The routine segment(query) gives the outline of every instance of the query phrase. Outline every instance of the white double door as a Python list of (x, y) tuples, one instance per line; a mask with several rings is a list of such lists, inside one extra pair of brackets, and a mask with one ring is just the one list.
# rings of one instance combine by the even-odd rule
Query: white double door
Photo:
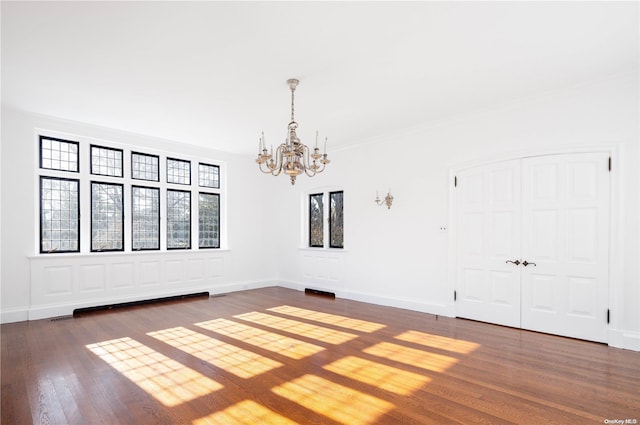
[(497, 163), (464, 171), (458, 175), (455, 189), (458, 233), (457, 240), (456, 300), (457, 316), (471, 319), (594, 341), (606, 342), (608, 325), (609, 210), (610, 175), (608, 167), (609, 156), (605, 153), (581, 153), (533, 157)]

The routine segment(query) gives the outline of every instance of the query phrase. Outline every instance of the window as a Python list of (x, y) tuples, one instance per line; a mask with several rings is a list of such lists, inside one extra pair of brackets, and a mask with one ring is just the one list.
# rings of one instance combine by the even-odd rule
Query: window
[(171, 183), (189, 185), (191, 184), (191, 165), (190, 161), (168, 158), (167, 161), (167, 182)]
[(123, 150), (97, 146), (91, 145), (91, 174), (98, 175), (108, 176), (123, 177)]
[(187, 191), (167, 190), (167, 249), (185, 249), (191, 247), (191, 192)]
[(132, 152), (131, 159), (131, 165), (132, 179), (152, 181), (159, 182), (159, 157), (156, 155), (152, 155), (140, 153)]
[(55, 138), (51, 138), (40, 136), (40, 168), (47, 169), (74, 172), (79, 172), (79, 143)]
[(160, 249), (160, 189), (147, 187), (133, 186), (132, 189), (132, 250), (156, 250)]
[(65, 252), (79, 252), (80, 246), (79, 219), (79, 180), (56, 178), (40, 176), (40, 253)]
[[(327, 246), (327, 240), (329, 248), (344, 248), (344, 241), (343, 200), (344, 198), (343, 191), (329, 192), (310, 194), (308, 206), (308, 222), (309, 228), (308, 241), (309, 247), (323, 247)], [(324, 225), (326, 216), (328, 216), (328, 229)]]
[(124, 249), (123, 197), (123, 184), (118, 184), (91, 182), (91, 251), (120, 251)]
[(199, 248), (220, 248), (219, 227), (220, 212), (219, 207), (219, 194), (203, 193), (199, 193)]
[(324, 247), (324, 218), (323, 220), (324, 215), (323, 200), (324, 194), (320, 193), (321, 194), (313, 194), (309, 196), (309, 247)]
[(335, 192), (330, 192), (330, 196), (329, 233), (329, 246), (332, 248), (343, 248), (343, 191), (339, 191)]
[[(224, 168), (215, 161), (182, 153), (176, 156), (151, 149), (132, 149), (119, 143), (80, 137), (75, 141), (54, 134), (37, 136), (38, 156), (33, 167), (36, 172), (39, 195), (39, 216), (33, 220), (39, 235), (37, 251), (42, 254), (73, 252), (86, 254), (107, 251), (129, 251), (189, 249), (220, 249), (224, 244), (222, 218), (226, 216), (221, 208), (225, 191), (220, 188)], [(191, 168), (196, 163), (197, 170)]]
[(218, 166), (200, 163), (199, 166), (199, 186), (203, 187), (214, 188), (219, 188), (219, 168)]

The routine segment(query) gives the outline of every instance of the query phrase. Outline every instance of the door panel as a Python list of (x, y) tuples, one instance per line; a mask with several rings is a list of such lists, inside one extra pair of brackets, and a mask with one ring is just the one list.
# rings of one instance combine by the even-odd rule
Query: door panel
[(456, 288), (459, 295), (457, 305), (458, 316), (511, 326), (520, 326), (520, 272), (517, 265), (507, 264), (506, 260), (518, 258), (512, 256), (519, 251), (520, 229), (520, 161), (510, 161), (494, 165), (468, 170), (458, 176), (457, 203), (459, 207), (458, 225), (461, 230), (458, 241), (458, 254), (459, 262)]
[(608, 155), (591, 153), (584, 154), (556, 155), (524, 159), (522, 165), (523, 174), (522, 187), (522, 258), (537, 265), (522, 268), (522, 327), (526, 329), (603, 342), (607, 340), (606, 314), (608, 302), (609, 204), (609, 173), (607, 167)]

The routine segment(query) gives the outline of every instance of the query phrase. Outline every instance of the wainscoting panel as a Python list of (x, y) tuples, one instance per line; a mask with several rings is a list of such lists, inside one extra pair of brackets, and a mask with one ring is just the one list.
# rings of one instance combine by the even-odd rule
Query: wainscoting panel
[(164, 297), (204, 291), (212, 292), (225, 278), (225, 257), (229, 255), (229, 251), (179, 251), (181, 252), (107, 253), (39, 255), (30, 258), (31, 280), (31, 303), (28, 316), (32, 320), (55, 316), (72, 314), (74, 309)]
[(299, 253), (300, 267), (300, 274), (303, 282), (313, 289), (317, 289), (328, 290), (332, 292), (340, 292), (344, 290), (344, 276), (346, 252), (340, 250), (306, 249), (301, 249)]

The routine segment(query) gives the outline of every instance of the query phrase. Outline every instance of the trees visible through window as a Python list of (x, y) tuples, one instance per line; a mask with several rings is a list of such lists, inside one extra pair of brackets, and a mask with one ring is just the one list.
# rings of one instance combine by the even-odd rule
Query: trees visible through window
[(167, 249), (185, 249), (191, 247), (191, 192), (187, 191), (167, 190)]
[(203, 193), (199, 193), (199, 248), (220, 248), (219, 227), (220, 211), (219, 198), (219, 194)]
[(79, 222), (79, 180), (47, 177), (42, 176), (40, 180), (40, 252), (79, 252), (80, 245)]
[(147, 187), (133, 186), (132, 189), (132, 250), (156, 250), (160, 248), (160, 189)]
[(123, 185), (119, 184), (92, 182), (91, 185), (91, 251), (116, 251), (124, 249), (123, 197)]
[(332, 248), (343, 248), (343, 233), (344, 229), (343, 210), (343, 190), (329, 193), (330, 200), (329, 227), (329, 246)]
[(324, 247), (324, 212), (323, 201), (324, 193), (312, 194), (309, 197), (309, 247)]

